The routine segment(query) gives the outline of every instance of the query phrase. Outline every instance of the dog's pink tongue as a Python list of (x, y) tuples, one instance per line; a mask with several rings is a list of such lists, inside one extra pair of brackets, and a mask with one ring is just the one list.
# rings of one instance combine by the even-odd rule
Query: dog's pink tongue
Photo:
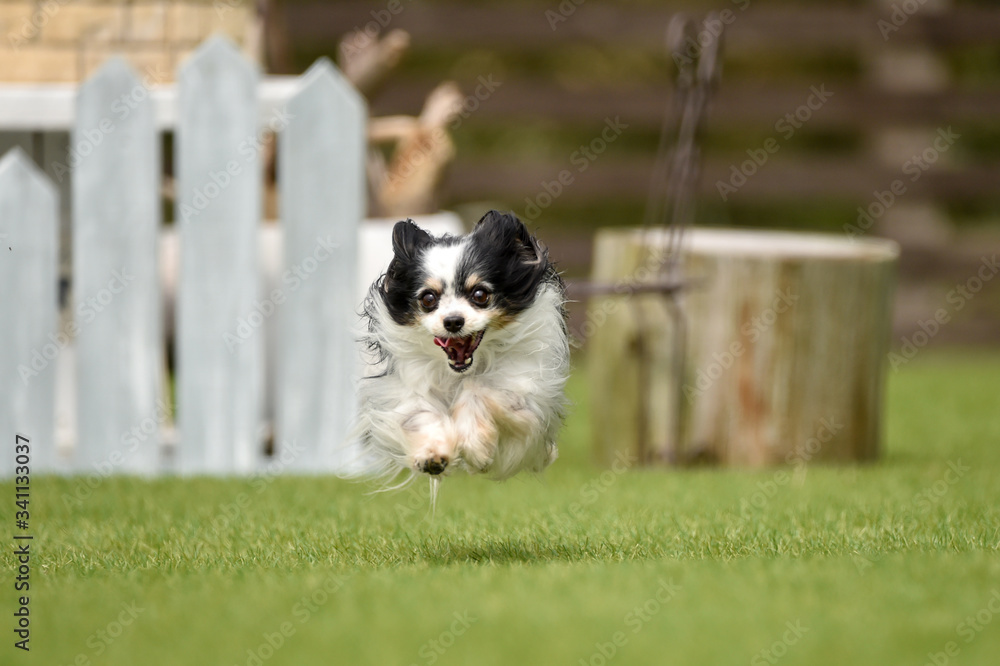
[(452, 362), (462, 366), (467, 361), (469, 354), (470, 338), (449, 338), (435, 337), (434, 342), (436, 345), (442, 347)]

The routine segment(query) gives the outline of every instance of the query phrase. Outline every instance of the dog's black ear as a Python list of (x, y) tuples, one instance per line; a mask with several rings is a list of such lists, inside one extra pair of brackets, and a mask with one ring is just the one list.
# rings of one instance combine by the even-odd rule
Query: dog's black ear
[(433, 242), (432, 236), (426, 231), (417, 226), (411, 219), (395, 223), (392, 234), (392, 243), (394, 255), (401, 260), (408, 263), (414, 260), (418, 253)]
[(508, 249), (516, 252), (524, 262), (529, 263), (541, 262), (544, 257), (544, 249), (530, 233), (524, 224), (512, 213), (502, 213), (495, 210), (490, 210), (477, 222), (474, 232), (484, 235), (488, 240), (489, 245), (498, 249)]

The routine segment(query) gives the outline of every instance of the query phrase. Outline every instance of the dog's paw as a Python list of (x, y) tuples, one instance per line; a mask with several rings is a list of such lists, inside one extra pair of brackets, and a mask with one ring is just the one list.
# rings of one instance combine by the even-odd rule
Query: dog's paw
[(414, 467), (416, 471), (426, 473), (432, 475), (438, 475), (443, 474), (450, 464), (450, 457), (446, 455), (438, 453), (429, 453), (425, 456), (421, 456), (414, 459)]
[(493, 464), (496, 451), (496, 446), (495, 442), (489, 443), (467, 441), (459, 445), (459, 455), (463, 461), (471, 471), (479, 473), (484, 473), (489, 471)]
[(416, 471), (433, 475), (449, 473), (453, 470), (453, 463), (458, 454), (456, 450), (456, 434), (453, 428), (447, 427), (433, 434), (423, 434), (415, 444), (415, 451), (412, 457), (412, 466)]

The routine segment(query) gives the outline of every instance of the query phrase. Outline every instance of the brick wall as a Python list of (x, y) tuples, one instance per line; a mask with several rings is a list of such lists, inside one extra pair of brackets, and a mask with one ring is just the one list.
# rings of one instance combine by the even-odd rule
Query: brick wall
[(159, 82), (172, 80), (177, 65), (211, 34), (222, 33), (242, 47), (249, 57), (259, 62), (259, 42), (257, 20), (253, 0), (0, 0), (0, 81), (35, 82), (56, 82), (79, 81), (87, 77), (109, 57), (118, 54), (125, 56), (141, 75), (156, 77)]

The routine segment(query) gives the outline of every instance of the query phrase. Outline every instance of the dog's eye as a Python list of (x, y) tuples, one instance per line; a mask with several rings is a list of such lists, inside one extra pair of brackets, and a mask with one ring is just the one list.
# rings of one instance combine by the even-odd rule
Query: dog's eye
[(427, 311), (433, 310), (437, 306), (438, 298), (434, 292), (428, 291), (422, 294), (419, 298), (420, 305)]
[(471, 302), (476, 305), (481, 307), (488, 304), (490, 294), (488, 290), (483, 287), (476, 287), (471, 291), (470, 298)]

